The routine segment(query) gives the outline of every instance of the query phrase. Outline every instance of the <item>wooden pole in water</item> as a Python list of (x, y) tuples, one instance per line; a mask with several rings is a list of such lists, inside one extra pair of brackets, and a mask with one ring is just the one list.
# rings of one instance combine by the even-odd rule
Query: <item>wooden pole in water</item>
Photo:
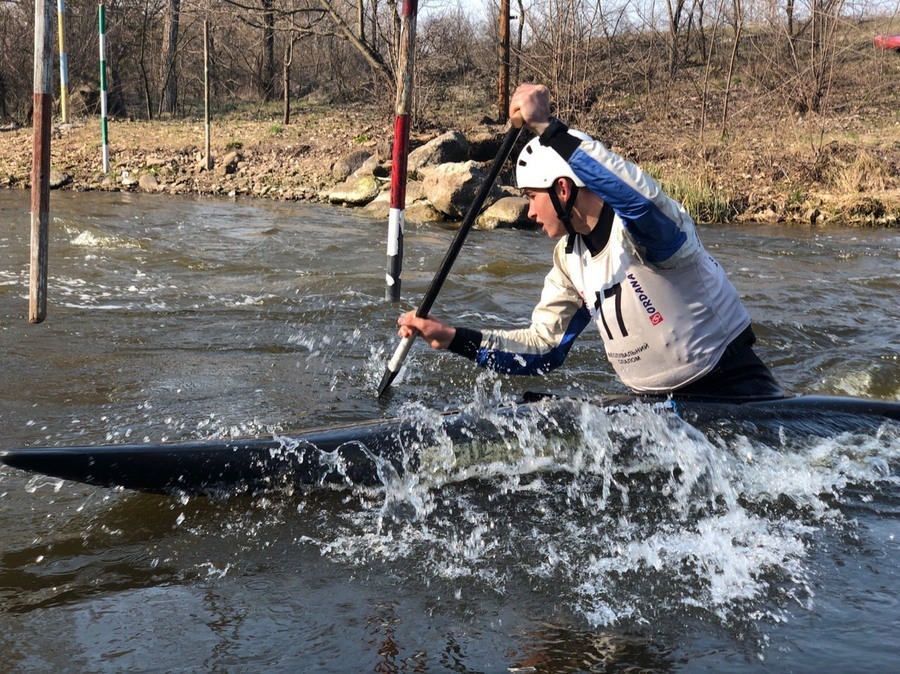
[(212, 167), (211, 146), (210, 85), (209, 76), (209, 23), (208, 19), (204, 19), (203, 27), (204, 45), (204, 93), (205, 115), (205, 167), (208, 172)]
[(108, 133), (107, 110), (107, 81), (105, 31), (105, 5), (101, 1), (98, 11), (99, 33), (101, 104), (101, 126), (102, 148), (102, 164), (104, 173), (109, 173), (109, 152)]
[(60, 72), (60, 105), (61, 119), (63, 123), (68, 123), (68, 105), (67, 101), (68, 93), (68, 77), (67, 54), (65, 40), (65, 13), (66, 9), (65, 0), (57, 0), (57, 15), (58, 21), (57, 26), (59, 50)]
[(52, 0), (35, 0), (33, 127), (34, 131), (33, 152), (33, 163), (31, 181), (31, 245), (29, 291), (29, 322), (40, 323), (46, 318), (47, 302), (47, 273), (49, 242), (49, 183), (52, 98), (51, 91), (52, 67)]
[(509, 71), (510, 61), (510, 0), (501, 0), (499, 34), (500, 38), (499, 55), (500, 67), (498, 85), (498, 121), (502, 123), (508, 119), (509, 98), (509, 89), (510, 75)]
[(412, 108), (417, 0), (404, 0), (401, 9), (401, 28), (398, 61), (398, 73), (395, 109), (394, 139), (392, 154), (392, 171), (387, 249), (386, 299), (396, 302), (400, 300), (403, 247), (403, 234), (405, 219), (405, 207), (409, 134), (409, 119)]

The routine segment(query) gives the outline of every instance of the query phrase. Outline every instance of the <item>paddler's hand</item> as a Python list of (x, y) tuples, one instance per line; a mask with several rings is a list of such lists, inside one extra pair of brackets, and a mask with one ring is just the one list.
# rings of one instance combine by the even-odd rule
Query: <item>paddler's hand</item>
[(516, 89), (510, 101), (509, 114), (509, 119), (521, 118), (528, 129), (537, 135), (541, 134), (549, 124), (550, 112), (550, 93), (546, 86), (527, 83), (523, 83)]
[(415, 311), (411, 311), (399, 317), (398, 322), (400, 326), (398, 333), (401, 338), (405, 339), (417, 332), (433, 349), (447, 349), (456, 333), (456, 329), (452, 326), (446, 325), (431, 317), (425, 318), (418, 318)]

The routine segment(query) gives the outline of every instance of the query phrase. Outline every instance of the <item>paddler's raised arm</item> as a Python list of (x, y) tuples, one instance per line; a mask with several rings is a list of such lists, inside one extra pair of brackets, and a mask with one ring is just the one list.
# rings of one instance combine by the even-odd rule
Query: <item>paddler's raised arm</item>
[(510, 115), (519, 114), (529, 129), (539, 136), (541, 145), (551, 148), (566, 162), (587, 187), (612, 208), (621, 219), (630, 237), (645, 251), (648, 261), (655, 265), (668, 266), (676, 259), (689, 257), (697, 251), (693, 221), (680, 204), (667, 196), (656, 181), (637, 166), (606, 148), (601, 142), (594, 140), (582, 140), (568, 133), (569, 129), (563, 122), (550, 116), (549, 90), (541, 85), (523, 84), (515, 91), (510, 104)]

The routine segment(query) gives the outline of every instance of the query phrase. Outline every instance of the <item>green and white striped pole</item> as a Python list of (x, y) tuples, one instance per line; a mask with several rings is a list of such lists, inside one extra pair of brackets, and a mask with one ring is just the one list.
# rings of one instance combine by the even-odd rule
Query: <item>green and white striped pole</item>
[(107, 86), (106, 63), (105, 26), (105, 5), (101, 2), (99, 6), (99, 39), (100, 61), (101, 111), (102, 160), (104, 173), (109, 173), (109, 154), (108, 133), (107, 110)]
[(67, 56), (65, 40), (65, 10), (66, 12), (65, 0), (57, 0), (58, 30), (60, 73), (61, 86), (60, 89), (60, 104), (61, 118), (63, 123), (68, 123), (68, 109), (67, 105), (68, 85), (68, 73)]

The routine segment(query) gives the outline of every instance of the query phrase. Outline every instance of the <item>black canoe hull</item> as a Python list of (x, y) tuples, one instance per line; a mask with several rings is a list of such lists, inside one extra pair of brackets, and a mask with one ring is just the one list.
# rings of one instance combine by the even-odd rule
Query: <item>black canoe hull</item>
[[(522, 424), (553, 437), (578, 432), (578, 411), (587, 403), (571, 399), (549, 399), (497, 409), (490, 420), (464, 413), (448, 413), (426, 425), (395, 419), (310, 430), (278, 438), (196, 441), (175, 444), (44, 447), (0, 450), (0, 461), (15, 468), (104, 487), (118, 487), (149, 492), (211, 495), (248, 493), (312, 485), (336, 484), (379, 485), (390, 475), (418, 469), (422, 452), (442, 443), (464, 453), (472, 444), (501, 443)], [(790, 433), (823, 437), (841, 433), (872, 431), (887, 422), (900, 423), (900, 402), (821, 396), (799, 396), (785, 399), (739, 403), (719, 401), (677, 400), (664, 403), (662, 408), (703, 431), (726, 432), (750, 429), (755, 433)], [(635, 403), (634, 398), (620, 397), (592, 401), (588, 404), (614, 412)]]

